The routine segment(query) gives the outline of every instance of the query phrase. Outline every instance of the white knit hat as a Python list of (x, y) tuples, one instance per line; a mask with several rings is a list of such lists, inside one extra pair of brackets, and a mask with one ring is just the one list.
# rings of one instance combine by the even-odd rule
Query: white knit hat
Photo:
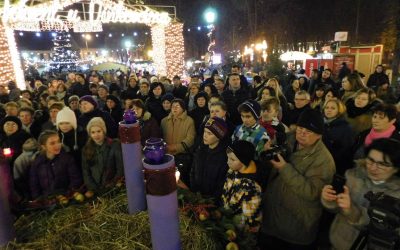
[(62, 110), (59, 111), (57, 115), (56, 120), (57, 130), (58, 128), (59, 123), (63, 122), (67, 122), (70, 123), (75, 130), (77, 129), (77, 121), (75, 113), (70, 108), (65, 106)]
[(158, 82), (159, 80), (157, 76), (152, 76), (150, 79), (150, 83)]
[(104, 132), (105, 135), (107, 132), (106, 125), (104, 121), (101, 117), (95, 117), (91, 119), (87, 125), (86, 129), (87, 129), (88, 134), (90, 134), (90, 131), (91, 127), (96, 126), (101, 128)]

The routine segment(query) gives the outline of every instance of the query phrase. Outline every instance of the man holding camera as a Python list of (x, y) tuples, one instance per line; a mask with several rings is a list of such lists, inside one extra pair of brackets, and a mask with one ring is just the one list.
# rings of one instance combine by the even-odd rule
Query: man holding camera
[(263, 216), (263, 220), (259, 242), (261, 249), (294, 249), (298, 250), (303, 249), (316, 249), (314, 242), (316, 238), (319, 221), (322, 211), (322, 207), (320, 201), (320, 194), (324, 185), (330, 184), (335, 171), (335, 166), (333, 158), (323, 143), (321, 139), (324, 127), (324, 123), (321, 113), (315, 110), (310, 109), (303, 112), (299, 117), (295, 134), (295, 138), (289, 138), (290, 145), (293, 146), (292, 154), (288, 157), (288, 162), (279, 154), (276, 159), (270, 161), (273, 167), (268, 181), (264, 199)]

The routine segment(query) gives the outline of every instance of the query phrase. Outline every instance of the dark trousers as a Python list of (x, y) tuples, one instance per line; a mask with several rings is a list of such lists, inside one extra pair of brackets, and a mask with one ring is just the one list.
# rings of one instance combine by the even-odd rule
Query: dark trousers
[(259, 236), (258, 242), (259, 248), (261, 250), (316, 250), (317, 248), (314, 243), (309, 245), (303, 245), (293, 244), (285, 241), (278, 238), (261, 233)]

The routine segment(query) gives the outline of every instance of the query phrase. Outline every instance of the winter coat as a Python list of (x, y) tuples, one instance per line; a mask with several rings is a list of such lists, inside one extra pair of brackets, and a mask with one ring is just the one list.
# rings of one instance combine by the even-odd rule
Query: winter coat
[[(107, 132), (107, 136), (112, 138), (116, 138), (118, 133), (118, 126), (109, 113), (102, 111), (98, 109), (94, 109), (93, 111), (86, 113), (82, 113), (80, 117), (78, 119), (78, 124), (83, 130), (86, 135), (86, 127), (90, 120), (95, 117), (101, 117), (104, 121), (106, 125)], [(85, 140), (86, 142), (87, 135), (85, 136)]]
[(146, 111), (144, 114), (142, 119), (139, 119), (140, 128), (141, 142), (142, 146), (146, 146), (145, 145), (146, 140), (152, 137), (159, 138), (163, 137), (162, 136), (160, 127), (156, 120), (152, 117), (150, 113)]
[(31, 136), (23, 130), (21, 129), (9, 136), (8, 136), (4, 133), (2, 128), (0, 128), (1, 131), (0, 136), (0, 148), (1, 150), (5, 148), (11, 148), (13, 152), (12, 158), (9, 161), (10, 166), (12, 166), (17, 157), (23, 152), (22, 147), (26, 140), (30, 138)]
[(69, 90), (69, 95), (76, 95), (80, 97), (84, 96), (85, 95), (90, 95), (92, 94), (89, 88), (89, 84), (88, 83), (82, 84), (78, 82), (75, 82), (71, 87)]
[(137, 97), (137, 92), (139, 91), (139, 87), (137, 84), (137, 86), (133, 88), (130, 86), (128, 86), (126, 90), (124, 90), (121, 94), (121, 98), (122, 100), (131, 99), (136, 99)]
[(257, 167), (254, 161), (251, 161), (249, 166), (242, 172), (236, 171), (229, 169), (227, 173), (223, 189), (222, 200), (224, 207), (232, 210), (233, 214), (240, 216), (240, 224), (242, 225), (249, 226), (253, 230), (259, 231), (262, 214), (261, 212), (262, 208), (261, 203), (262, 199), (261, 188), (257, 180)]
[(116, 104), (114, 108), (113, 109), (109, 109), (106, 104), (103, 109), (104, 111), (110, 114), (110, 115), (113, 119), (116, 124), (118, 124), (122, 119), (124, 111), (123, 110), (121, 106), (121, 104), (118, 98), (117, 99), (116, 97), (112, 99), (115, 103)]
[(307, 105), (299, 109), (295, 107), (294, 109), (288, 111), (286, 115), (283, 115), (282, 120), (283, 123), (287, 126), (289, 126), (293, 124), (296, 124), (298, 119), (303, 111), (311, 108), (310, 105)]
[(358, 210), (361, 214), (359, 220), (354, 223), (350, 224), (345, 216), (341, 214), (336, 202), (329, 202), (321, 200), (324, 207), (337, 214), (331, 226), (330, 233), (330, 240), (334, 249), (350, 249), (360, 232), (360, 229), (365, 229), (369, 222), (369, 217), (367, 213), (369, 202), (364, 196), (367, 192), (371, 191), (375, 193), (379, 192), (383, 192), (387, 195), (400, 198), (400, 177), (394, 175), (385, 182), (375, 185), (367, 175), (366, 164), (364, 160), (357, 161), (357, 168), (349, 169), (346, 173), (346, 185), (349, 189), (352, 203), (352, 208), (354, 211)]
[(63, 151), (62, 151), (52, 159), (48, 159), (45, 154), (39, 155), (35, 160), (30, 170), (29, 179), (32, 199), (37, 198), (42, 195), (47, 196), (59, 192), (64, 192), (73, 189), (78, 189), (82, 184), (82, 176), (72, 156)]
[(348, 122), (343, 118), (337, 118), (329, 122), (325, 121), (324, 131), (322, 139), (325, 145), (331, 154), (335, 162), (337, 174), (344, 175), (345, 171), (353, 166), (353, 162), (352, 155), (351, 151), (354, 140), (351, 128)]
[(189, 111), (189, 116), (194, 120), (194, 124), (195, 124), (196, 131), (199, 131), (199, 129), (206, 116), (209, 115), (209, 110), (207, 106), (203, 107), (204, 108), (197, 107), (190, 112)]
[[(352, 153), (352, 158), (355, 160), (357, 160), (365, 157), (364, 153), (365, 145), (365, 140), (368, 135), (371, 131), (371, 129), (367, 129), (367, 130), (360, 132), (355, 139), (351, 149)], [(389, 138), (391, 138), (400, 141), (400, 131), (397, 127), (390, 136)]]
[(192, 164), (190, 176), (191, 191), (195, 192), (199, 192), (205, 196), (211, 196), (217, 199), (219, 199), (222, 193), (224, 183), (226, 178), (226, 174), (228, 170), (227, 161), (227, 156), (226, 152), (227, 144), (228, 143), (220, 142), (215, 149), (210, 149), (207, 145), (201, 144), (197, 149), (194, 154), (193, 164)]
[(367, 82), (367, 86), (375, 90), (375, 91), (381, 86), (386, 83), (389, 84), (390, 84), (388, 76), (383, 72), (379, 73), (375, 72), (374, 73), (370, 75)]
[[(66, 133), (59, 131), (58, 132), (64, 150), (71, 155), (72, 155), (79, 169), (81, 169), (81, 151), (86, 142), (84, 139), (85, 139), (85, 133), (81, 129), (79, 126), (78, 129), (79, 131), (75, 132), (74, 128), (70, 131)], [(75, 135), (76, 132), (76, 137)]]
[(156, 120), (158, 124), (160, 124), (162, 119), (166, 117), (167, 116), (167, 112), (164, 110), (162, 105), (161, 98), (156, 98), (152, 96), (148, 98), (145, 104), (146, 110), (151, 113), (152, 117)]
[(174, 87), (173, 91), (172, 92), (175, 98), (185, 99), (185, 97), (188, 91), (188, 88), (185, 86), (181, 85), (178, 87)]
[(238, 111), (238, 106), (250, 98), (250, 94), (246, 87), (245, 88), (241, 87), (240, 89), (234, 92), (232, 90), (228, 89), (227, 89), (223, 92), (222, 92), (221, 96), (224, 102), (226, 103), (229, 115), (229, 118), (231, 122), (235, 125), (240, 125), (242, 122), (241, 117)]
[(173, 145), (177, 148), (173, 155), (185, 152), (182, 142), (184, 142), (189, 148), (193, 145), (196, 134), (194, 123), (193, 119), (187, 115), (186, 111), (185, 111), (177, 117), (174, 117), (171, 113), (161, 121), (161, 127), (164, 139), (166, 143), (170, 145)]
[(119, 139), (113, 139), (107, 138), (105, 142), (101, 145), (94, 144), (95, 150), (92, 159), (88, 159), (84, 152), (82, 155), (82, 170), (83, 174), (84, 182), (86, 186), (89, 190), (96, 190), (100, 188), (104, 187), (108, 184), (111, 183), (124, 175), (121, 145)]
[[(295, 151), (291, 154), (288, 161), (281, 170), (272, 169), (269, 178), (264, 199), (262, 231), (263, 233), (283, 240), (293, 244), (308, 245), (314, 241), (317, 235), (319, 220), (322, 213), (322, 206), (320, 202), (320, 196), (323, 186), (331, 183), (335, 170), (335, 163), (330, 153), (321, 140), (318, 140), (314, 145)], [(289, 145), (295, 145), (295, 143)]]
[(347, 120), (351, 127), (353, 132), (353, 137), (356, 137), (359, 133), (363, 131), (371, 128), (372, 124), (372, 116), (371, 109), (372, 105), (370, 104), (363, 108), (359, 108), (354, 105), (354, 99), (350, 99), (346, 102), (347, 114), (345, 117), (346, 121)]

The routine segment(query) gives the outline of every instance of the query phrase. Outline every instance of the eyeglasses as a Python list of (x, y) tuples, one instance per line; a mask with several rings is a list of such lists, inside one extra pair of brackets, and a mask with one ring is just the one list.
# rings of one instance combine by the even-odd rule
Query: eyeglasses
[(293, 100), (298, 101), (305, 101), (308, 99), (302, 98), (296, 98)]
[(381, 162), (377, 161), (372, 158), (368, 156), (366, 159), (366, 163), (368, 167), (370, 167), (374, 165), (379, 169), (384, 171), (388, 169), (390, 167), (394, 167), (389, 163), (385, 162)]
[(296, 132), (300, 134), (309, 135), (313, 134), (314, 132), (302, 127), (297, 126), (296, 128)]

